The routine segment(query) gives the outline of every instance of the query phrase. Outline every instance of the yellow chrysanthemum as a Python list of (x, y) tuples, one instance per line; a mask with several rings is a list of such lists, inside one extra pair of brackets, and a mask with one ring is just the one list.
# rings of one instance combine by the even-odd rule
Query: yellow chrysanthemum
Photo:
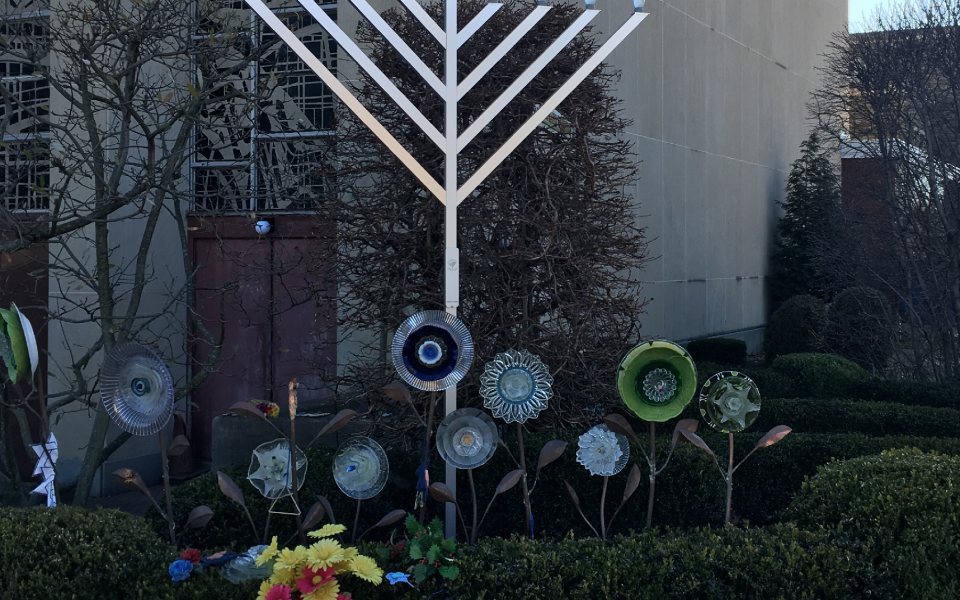
[(275, 584), (269, 580), (266, 580), (261, 583), (258, 594), (257, 600), (265, 600), (266, 594), (273, 588)]
[(326, 524), (320, 529), (308, 533), (309, 537), (320, 538), (329, 537), (344, 532), (347, 528), (341, 524)]
[(275, 568), (290, 569), (296, 571), (302, 570), (307, 558), (307, 549), (302, 546), (298, 546), (292, 550), (288, 549), (282, 550), (275, 563)]
[(343, 549), (337, 541), (329, 539), (322, 539), (311, 546), (307, 552), (307, 563), (312, 569), (317, 570), (329, 567), (334, 563), (343, 560)]
[(275, 566), (273, 573), (268, 580), (270, 582), (274, 585), (286, 585), (291, 587), (295, 586), (298, 572), (292, 569), (286, 568), (278, 568)]
[(270, 545), (260, 554), (255, 562), (256, 566), (261, 566), (274, 557), (277, 553), (278, 549), (277, 547), (278, 541), (276, 536), (274, 536)]
[(356, 547), (348, 547), (343, 549), (343, 558), (337, 562), (336, 562), (331, 565), (337, 575), (349, 572), (352, 572), (352, 561), (358, 554)]
[(319, 587), (310, 593), (303, 595), (303, 600), (336, 600), (339, 593), (339, 583), (335, 580), (334, 580)]
[(358, 577), (375, 585), (379, 585), (382, 581), (383, 571), (378, 567), (376, 562), (371, 558), (366, 556), (358, 555), (352, 560), (352, 572)]

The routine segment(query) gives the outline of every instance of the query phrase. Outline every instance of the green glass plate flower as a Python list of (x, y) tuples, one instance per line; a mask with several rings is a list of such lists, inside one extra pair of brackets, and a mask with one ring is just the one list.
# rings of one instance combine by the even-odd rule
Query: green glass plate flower
[(759, 413), (761, 401), (760, 393), (755, 383), (744, 374), (734, 371), (724, 371), (711, 376), (704, 384), (701, 390), (699, 404), (701, 415), (712, 428), (723, 433), (735, 433), (745, 430), (754, 422)]
[(625, 355), (618, 367), (616, 385), (622, 401), (635, 415), (644, 420), (654, 422), (664, 422), (679, 415), (696, 393), (696, 368), (691, 357), (681, 346), (669, 341), (659, 340), (638, 344)]
[(10, 310), (0, 309), (0, 358), (7, 368), (9, 378), (13, 383), (17, 383), (25, 379), (36, 371), (38, 360), (38, 353), (36, 340), (33, 328), (29, 321), (19, 310), (15, 304), (11, 304)]

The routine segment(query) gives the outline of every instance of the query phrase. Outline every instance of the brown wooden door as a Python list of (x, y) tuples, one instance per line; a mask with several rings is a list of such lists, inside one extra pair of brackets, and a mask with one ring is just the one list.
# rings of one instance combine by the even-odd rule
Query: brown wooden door
[[(336, 370), (336, 289), (332, 273), (332, 228), (310, 215), (273, 215), (272, 232), (259, 237), (246, 217), (190, 218), (190, 249), (196, 272), (196, 308), (208, 333), (218, 341), (222, 335), (221, 353), (213, 369), (192, 395), (193, 408), (191, 428), (194, 457), (203, 462), (210, 461), (212, 420), (239, 400), (270, 399), (279, 404), (284, 415), (287, 409), (287, 384), (293, 376), (300, 382), (298, 397), (302, 406), (318, 403), (331, 394), (328, 384)], [(206, 361), (215, 346), (205, 339), (201, 329), (193, 327), (192, 354), (195, 374)]]

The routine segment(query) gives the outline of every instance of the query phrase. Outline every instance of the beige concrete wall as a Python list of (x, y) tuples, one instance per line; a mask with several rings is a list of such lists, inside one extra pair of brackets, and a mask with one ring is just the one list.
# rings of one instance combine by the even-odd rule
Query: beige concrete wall
[[(660, 257), (638, 275), (651, 302), (642, 318), (643, 334), (679, 340), (738, 331), (757, 351), (765, 315), (764, 288), (772, 235), (791, 162), (799, 156), (799, 143), (809, 134), (805, 104), (818, 83), (817, 70), (832, 34), (846, 26), (847, 0), (648, 0), (644, 9), (651, 14), (611, 57), (610, 63), (623, 72), (617, 92), (625, 101), (625, 115), (635, 121), (626, 134), (636, 142), (640, 178), (636, 185), (637, 215), (651, 241), (651, 255)], [(610, 9), (600, 16), (607, 31), (623, 20), (624, 9)]]

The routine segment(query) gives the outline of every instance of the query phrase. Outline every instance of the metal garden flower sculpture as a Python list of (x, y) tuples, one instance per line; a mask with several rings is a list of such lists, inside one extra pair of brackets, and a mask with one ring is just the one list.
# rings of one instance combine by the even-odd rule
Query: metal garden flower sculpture
[(487, 363), (480, 379), (480, 394), (484, 399), (484, 406), (492, 411), (494, 417), (502, 419), (508, 423), (523, 423), (532, 418), (536, 418), (542, 410), (547, 408), (548, 400), (553, 396), (552, 387), (553, 379), (548, 370), (539, 357), (531, 354), (525, 350), (510, 350), (497, 354), (493, 360)]
[(714, 460), (726, 484), (726, 498), (725, 523), (729, 525), (731, 517), (733, 474), (756, 450), (773, 445), (792, 431), (790, 427), (782, 425), (775, 427), (768, 431), (746, 457), (734, 467), (734, 433), (743, 431), (754, 422), (760, 410), (761, 398), (756, 384), (744, 374), (734, 371), (724, 371), (711, 376), (704, 384), (701, 390), (699, 404), (700, 412), (710, 427), (720, 432), (728, 434), (728, 464), (726, 472), (721, 468), (715, 455), (704, 440), (691, 431), (680, 431), (686, 439), (709, 454)]
[[(503, 419), (508, 423), (516, 423), (519, 457), (519, 469), (507, 475), (501, 485), (514, 477), (511, 487), (516, 484), (518, 478), (522, 482), (526, 515), (530, 535), (533, 536), (533, 518), (531, 513), (529, 496), (533, 488), (528, 489), (522, 431), (522, 424), (536, 417), (548, 407), (548, 401), (553, 395), (552, 387), (553, 379), (547, 366), (536, 356), (525, 350), (511, 350), (496, 354), (493, 360), (487, 363), (480, 379), (480, 393), (484, 400), (484, 406), (492, 411), (494, 417)], [(561, 456), (567, 444), (554, 439), (543, 446), (538, 464), (537, 477), (542, 466)]]
[[(253, 451), (249, 468), (247, 478), (264, 497), (275, 501), (282, 497), (292, 494), (293, 482), (291, 474), (291, 447), (288, 439), (278, 439), (260, 445)], [(297, 488), (302, 488), (308, 464), (306, 456), (299, 448), (296, 454)]]
[(656, 477), (670, 462), (681, 429), (696, 430), (697, 422), (691, 419), (681, 420), (675, 427), (673, 438), (668, 454), (662, 465), (657, 464), (655, 441), (656, 433), (655, 423), (667, 421), (679, 415), (696, 393), (696, 368), (692, 359), (685, 349), (672, 342), (660, 340), (640, 343), (630, 350), (621, 361), (617, 372), (616, 385), (622, 401), (639, 418), (649, 422), (650, 439), (649, 450), (644, 452), (639, 439), (627, 420), (621, 415), (611, 414), (604, 417), (604, 422), (612, 431), (625, 436), (634, 442), (648, 464), (650, 485), (646, 518), (646, 528), (652, 524)]
[(582, 465), (593, 475), (603, 476), (600, 510), (600, 532), (591, 524), (581, 509), (578, 496), (573, 488), (568, 482), (564, 481), (565, 487), (580, 515), (595, 534), (605, 540), (609, 528), (617, 514), (635, 490), (639, 483), (640, 475), (638, 467), (634, 465), (629, 476), (623, 500), (608, 523), (605, 518), (605, 503), (609, 478), (621, 472), (629, 462), (630, 450), (629, 441), (626, 436), (612, 431), (605, 423), (595, 426), (579, 437), (578, 449), (576, 457), (578, 463)]
[(431, 310), (417, 313), (406, 319), (397, 330), (392, 343), (392, 359), (399, 376), (408, 384), (423, 391), (440, 391), (457, 384), (467, 373), (472, 363), (474, 355), (473, 341), (468, 329), (460, 320), (444, 311)]

